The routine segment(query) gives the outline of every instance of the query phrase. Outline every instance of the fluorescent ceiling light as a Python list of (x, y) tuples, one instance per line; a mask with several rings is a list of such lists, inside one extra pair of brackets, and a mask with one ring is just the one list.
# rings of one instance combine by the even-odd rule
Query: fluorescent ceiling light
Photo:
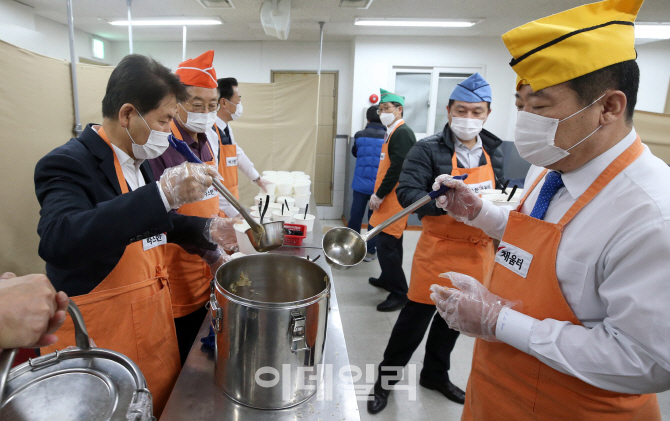
[(396, 27), (430, 27), (453, 28), (464, 28), (471, 27), (482, 20), (420, 20), (398, 19), (368, 19), (356, 18), (354, 24), (360, 26)]
[[(222, 23), (220, 19), (211, 18), (193, 19), (188, 19), (179, 18), (175, 19), (144, 19), (132, 20), (132, 26), (179, 26), (202, 25), (221, 25)], [(110, 24), (116, 26), (128, 26), (128, 20), (115, 20), (113, 21), (109, 21)]]
[(653, 24), (635, 24), (635, 37), (642, 39), (670, 39), (670, 23), (657, 23)]

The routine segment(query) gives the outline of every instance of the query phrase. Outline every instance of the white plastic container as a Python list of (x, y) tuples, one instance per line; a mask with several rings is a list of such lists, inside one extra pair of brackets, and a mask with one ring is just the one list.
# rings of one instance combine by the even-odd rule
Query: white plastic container
[(276, 210), (281, 210), (282, 208), (282, 204), (278, 203), (275, 203), (271, 202), (268, 207), (268, 212), (270, 212)]
[(305, 225), (307, 228), (307, 232), (312, 232), (314, 224), (315, 216), (310, 214), (305, 215), (304, 213), (294, 214), (294, 219), (296, 224), (298, 224)]
[(247, 255), (252, 254), (260, 254), (254, 248), (245, 233), (250, 227), (247, 222), (242, 222), (244, 223), (234, 225), (235, 232), (240, 253)]
[(287, 179), (281, 178), (283, 179), (278, 180), (276, 186), (276, 194), (279, 196), (291, 196), (293, 192), (293, 183), (291, 179)]
[(266, 194), (275, 195), (276, 191), (276, 183), (273, 181), (275, 180), (265, 179), (270, 182), (264, 186), (266, 187), (267, 193), (263, 191), (263, 190), (259, 185), (259, 194), (262, 195)]
[(282, 221), (285, 223), (292, 223), (294, 219), (294, 215), (293, 212), (285, 210), (284, 210), (283, 214), (281, 210), (274, 210), (272, 213), (272, 220), (275, 221)]
[(519, 198), (515, 196), (509, 201), (507, 201), (509, 194), (489, 194), (482, 196), (482, 200), (487, 200), (491, 202), (495, 205), (500, 207), (505, 206), (511, 206), (515, 208), (517, 207), (519, 202)]
[(310, 188), (311, 184), (311, 180), (296, 180), (293, 184), (293, 190), (295, 191), (295, 195), (301, 196), (305, 196), (306, 195), (311, 194)]
[(301, 209), (305, 209), (307, 205), (308, 205), (310, 200), (311, 195), (301, 196), (294, 195), (293, 199), (295, 200), (294, 205), (299, 208)]
[[(484, 190), (480, 190), (480, 195), (485, 196), (483, 195), (498, 194), (503, 194), (501, 189), (482, 189)], [(514, 195), (514, 198), (521, 197), (524, 191), (524, 189), (517, 189), (517, 190)], [(508, 192), (507, 194), (511, 193), (512, 188), (509, 187), (505, 190)]]
[(294, 207), (295, 205), (295, 200), (293, 197), (289, 196), (278, 196), (276, 202), (280, 204), (285, 204), (285, 202), (287, 203), (289, 207)]
[(306, 174), (302, 171), (292, 171), (291, 174), (294, 178), (300, 176), (304, 175)]
[(262, 172), (262, 174), (264, 177), (274, 175), (276, 175), (276, 171), (270, 170), (266, 170)]
[(276, 175), (280, 177), (283, 176), (290, 176), (290, 172), (288, 171), (276, 171)]

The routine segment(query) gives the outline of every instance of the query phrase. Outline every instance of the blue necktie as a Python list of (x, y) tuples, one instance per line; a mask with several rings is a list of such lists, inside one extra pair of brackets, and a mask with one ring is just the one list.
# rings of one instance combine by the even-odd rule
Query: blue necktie
[(561, 175), (558, 171), (552, 171), (547, 174), (546, 178), (530, 216), (538, 219), (543, 220), (547, 211), (549, 205), (553, 197), (560, 188), (564, 186)]

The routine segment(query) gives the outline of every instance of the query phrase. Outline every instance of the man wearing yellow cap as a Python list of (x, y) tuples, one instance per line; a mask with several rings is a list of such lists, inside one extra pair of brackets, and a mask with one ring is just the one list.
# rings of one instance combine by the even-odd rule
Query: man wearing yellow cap
[(656, 393), (670, 388), (670, 307), (667, 299), (670, 247), (670, 169), (641, 143), (632, 123), (639, 78), (634, 47), (634, 21), (643, 0), (608, 0), (582, 6), (523, 25), (502, 36), (513, 58), (511, 64), (518, 76), (516, 144), (521, 156), (533, 164), (526, 178), (526, 193), (517, 210), (497, 208), (473, 195), (463, 183), (442, 175), (435, 181), (453, 187), (437, 203), (451, 214), (501, 240), (489, 289), (470, 276), (447, 273), (457, 290), (433, 286), (433, 299), (450, 327), (480, 339), (476, 341), (472, 371), (468, 382), (463, 420), (661, 420)]
[[(166, 256), (170, 278), (172, 305), (182, 365), (183, 365), (206, 314), (205, 304), (209, 297), (209, 286), (213, 275), (207, 262), (225, 259), (220, 250), (211, 251), (169, 244)], [(216, 168), (215, 158), (205, 133), (212, 128), (219, 107), (216, 74), (212, 64), (214, 52), (210, 50), (195, 58), (179, 64), (178, 68), (175, 72), (186, 87), (188, 98), (178, 103), (176, 115), (170, 123), (171, 132), (176, 137), (186, 142), (196, 156), (203, 162)], [(209, 217), (219, 214), (219, 200), (217, 191), (211, 185), (203, 200), (183, 205), (175, 211), (180, 214), (203, 217)], [(174, 149), (170, 148), (159, 157), (151, 161), (152, 170), (158, 179), (166, 169), (182, 164), (186, 159)]]
[[(404, 103), (405, 97), (381, 89), (378, 113), (381, 121), (387, 128), (385, 139), (382, 149), (375, 185), (375, 192), (370, 199), (369, 206), (374, 212), (369, 222), (369, 226), (377, 226), (403, 209), (397, 200), (396, 189), (405, 157), (416, 141), (414, 133), (403, 121)], [(408, 217), (404, 217), (383, 230), (377, 237), (377, 248), (381, 273), (380, 278), (369, 278), (369, 282), (374, 286), (386, 289), (389, 293), (388, 298), (377, 306), (377, 311), (388, 312), (400, 310), (408, 301), (407, 295), (408, 289), (406, 278), (402, 267), (403, 255), (403, 233), (407, 223)]]

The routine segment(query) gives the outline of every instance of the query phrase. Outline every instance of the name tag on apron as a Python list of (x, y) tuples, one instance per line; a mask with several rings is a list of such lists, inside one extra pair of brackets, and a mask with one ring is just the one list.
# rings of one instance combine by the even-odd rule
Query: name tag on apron
[(380, 160), (384, 160), (385, 156), (385, 153), (381, 153), (380, 156)]
[(479, 194), (481, 190), (489, 189), (493, 189), (493, 185), (491, 181), (489, 180), (481, 183), (467, 184), (467, 185), (475, 194)]
[(143, 240), (143, 250), (146, 251), (150, 249), (154, 248), (158, 246), (167, 244), (167, 238), (165, 233), (162, 233), (155, 236), (147, 238)]
[(237, 166), (237, 157), (227, 157), (226, 160), (226, 166), (230, 167), (231, 166)]
[(526, 278), (528, 273), (529, 267), (533, 259), (533, 255), (519, 248), (507, 243), (501, 241), (495, 257), (495, 262), (498, 263), (522, 277)]
[(218, 195), (218, 192), (213, 185), (209, 187), (205, 194), (205, 197), (201, 200), (206, 200), (216, 196)]

